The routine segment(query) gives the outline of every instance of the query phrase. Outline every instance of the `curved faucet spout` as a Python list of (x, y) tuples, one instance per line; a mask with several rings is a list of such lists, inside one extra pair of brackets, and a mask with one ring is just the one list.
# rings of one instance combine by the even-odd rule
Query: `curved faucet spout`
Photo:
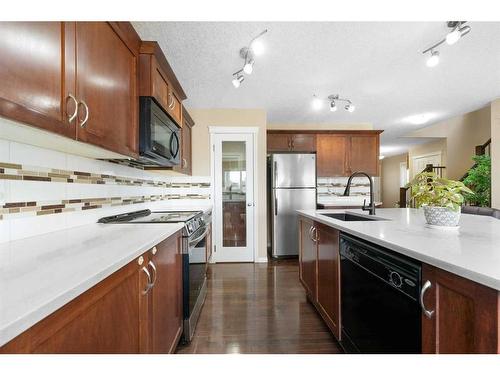
[(370, 202), (368, 206), (366, 206), (366, 199), (361, 210), (368, 211), (370, 215), (375, 215), (375, 204), (374, 200), (373, 181), (371, 176), (365, 172), (361, 171), (357, 171), (350, 175), (347, 182), (345, 190), (343, 195), (345, 196), (349, 196), (350, 194), (350, 189), (352, 181), (352, 179), (356, 176), (364, 176), (368, 178), (370, 185)]

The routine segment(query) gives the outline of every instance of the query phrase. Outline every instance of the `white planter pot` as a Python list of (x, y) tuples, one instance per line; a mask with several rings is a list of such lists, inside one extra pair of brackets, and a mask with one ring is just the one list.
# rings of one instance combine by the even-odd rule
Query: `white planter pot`
[(461, 214), (460, 210), (456, 211), (450, 209), (446, 207), (441, 207), (423, 206), (424, 213), (427, 223), (431, 225), (449, 227), (457, 227), (459, 223), (460, 215)]

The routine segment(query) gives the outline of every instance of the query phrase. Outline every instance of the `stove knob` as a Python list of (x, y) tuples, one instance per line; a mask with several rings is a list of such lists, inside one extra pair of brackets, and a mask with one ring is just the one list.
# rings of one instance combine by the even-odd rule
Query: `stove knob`
[(403, 279), (402, 278), (400, 274), (394, 271), (391, 271), (389, 275), (390, 282), (395, 286), (399, 288), (402, 286)]

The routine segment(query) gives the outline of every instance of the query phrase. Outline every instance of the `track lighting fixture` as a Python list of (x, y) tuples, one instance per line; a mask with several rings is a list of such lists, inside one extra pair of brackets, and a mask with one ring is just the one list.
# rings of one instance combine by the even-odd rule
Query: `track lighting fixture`
[(440, 46), (444, 43), (451, 45), (455, 44), (460, 39), (471, 31), (471, 26), (465, 25), (467, 21), (447, 21), (447, 26), (450, 30), (445, 37), (445, 38), (436, 43), (422, 52), (424, 54), (431, 53), (426, 62), (427, 67), (435, 67), (439, 62), (439, 52), (435, 49)]
[(329, 95), (326, 99), (322, 99), (313, 94), (313, 98), (312, 105), (314, 110), (320, 110), (322, 107), (324, 102), (327, 101), (329, 102), (329, 106), (330, 112), (336, 112), (338, 108), (337, 106), (337, 102), (343, 102), (347, 104), (344, 107), (345, 110), (351, 113), (355, 111), (355, 107), (349, 99), (341, 98), (337, 95)]
[(238, 88), (244, 80), (244, 78), (240, 71), (233, 74), (233, 78), (232, 83), (235, 88)]
[(238, 88), (244, 79), (242, 73), (249, 75), (251, 75), (253, 71), (255, 61), (254, 56), (258, 56), (262, 54), (264, 50), (264, 47), (262, 43), (258, 38), (259, 38), (267, 32), (267, 28), (251, 40), (248, 46), (240, 49), (240, 56), (244, 61), (243, 68), (233, 73), (233, 78), (232, 82), (234, 87)]

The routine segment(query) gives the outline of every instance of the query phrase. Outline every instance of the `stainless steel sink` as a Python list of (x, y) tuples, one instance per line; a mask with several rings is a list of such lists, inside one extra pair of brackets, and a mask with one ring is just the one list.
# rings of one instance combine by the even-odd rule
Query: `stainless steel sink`
[(323, 213), (325, 214), (321, 214), (321, 215), (329, 217), (335, 219), (343, 221), (387, 221), (387, 219), (380, 218), (380, 217), (364, 215), (358, 215), (347, 213)]

